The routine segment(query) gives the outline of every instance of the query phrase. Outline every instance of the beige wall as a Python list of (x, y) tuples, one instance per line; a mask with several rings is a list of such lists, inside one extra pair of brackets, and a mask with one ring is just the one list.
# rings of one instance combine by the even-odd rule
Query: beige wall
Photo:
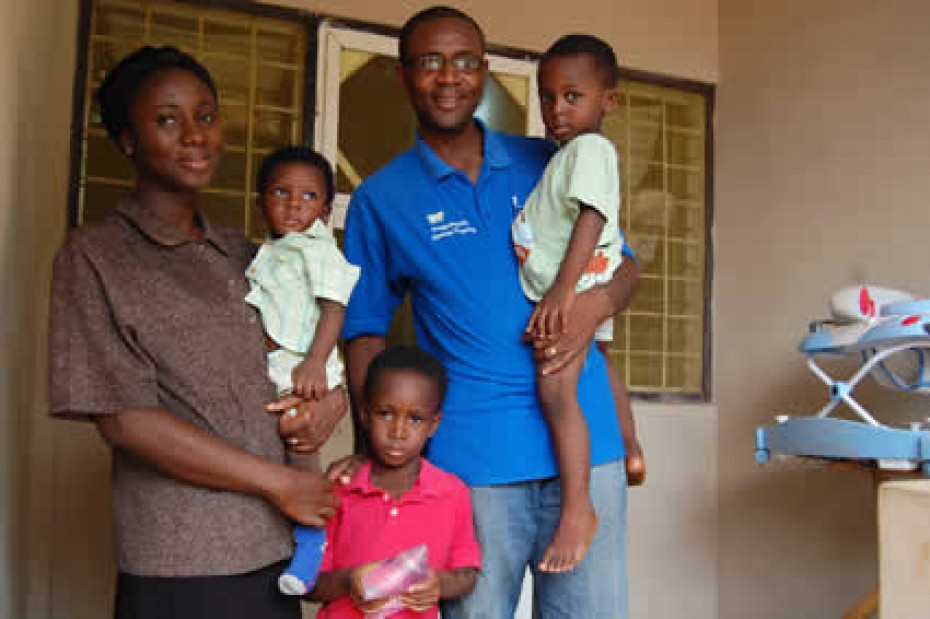
[[(99, 440), (87, 426), (51, 422), (44, 418), (44, 327), (51, 256), (64, 230), (77, 1), (33, 0), (0, 3), (0, 114), (0, 267), (5, 285), (0, 317), (7, 345), (2, 349), (0, 453), (0, 528), (15, 532), (0, 544), (0, 616), (45, 619), (97, 619), (106, 615), (112, 580), (107, 531), (106, 456)], [(631, 492), (630, 547), (633, 616), (654, 619), (683, 616), (710, 619), (716, 616), (715, 441), (716, 417), (714, 407), (635, 406), (650, 462), (650, 485)], [(594, 32), (613, 42), (627, 67), (711, 81), (717, 78), (717, 0), (664, 0), (646, 3), (629, 0), (583, 0), (541, 11), (539, 3), (483, 0), (458, 4), (485, 25), (491, 42), (539, 50), (567, 30)], [(288, 0), (290, 6), (372, 22), (395, 25), (428, 2), (305, 1)], [(9, 558), (15, 537), (25, 550), (19, 563)], [(20, 497), (25, 507), (20, 513), (13, 507)], [(23, 515), (15, 530), (12, 525), (16, 514)]]
[[(35, 0), (25, 3), (2, 3), (0, 10), (0, 146), (0, 275), (4, 284), (0, 325), (4, 333), (0, 380), (0, 526), (4, 532), (0, 562), (0, 616), (20, 617), (29, 581), (27, 574), (45, 545), (31, 546), (25, 536), (27, 520), (43, 521), (44, 515), (21, 510), (29, 499), (29, 442), (34, 435), (31, 423), (41, 406), (36, 399), (42, 380), (40, 356), (44, 308), (42, 288), (46, 287), (50, 247), (58, 243), (63, 229), (71, 71), (73, 19), (71, 8), (55, 4), (56, 18), (51, 18), (54, 0)], [(19, 561), (10, 561), (11, 553), (18, 553)]]
[(717, 0), (651, 0), (647, 2), (632, 0), (574, 0), (570, 3), (548, 3), (537, 0), (465, 0), (460, 2), (395, 0), (388, 2), (372, 2), (368, 0), (261, 0), (262, 2), (399, 27), (405, 19), (418, 10), (436, 4), (450, 4), (467, 12), (481, 24), (490, 42), (537, 51), (542, 51), (559, 36), (571, 32), (587, 32), (601, 36), (612, 44), (623, 65), (627, 67), (712, 82), (717, 80)]
[[(795, 347), (811, 318), (825, 317), (827, 295), (841, 286), (865, 280), (930, 294), (927, 274), (930, 184), (930, 80), (926, 79), (930, 52), (930, 5), (920, 0), (851, 3), (841, 0), (756, 2), (720, 1), (720, 84), (718, 92), (715, 307), (717, 400), (719, 408), (720, 617), (728, 619), (836, 617), (876, 581), (874, 499), (868, 477), (862, 474), (784, 465), (762, 471), (751, 463), (751, 430), (775, 414), (810, 412), (825, 400), (825, 391), (805, 369)], [(874, 391), (868, 397), (887, 414), (905, 407), (904, 398)]]
[[(0, 617), (13, 616), (12, 595), (18, 584), (14, 579), (15, 538), (12, 533), (17, 514), (15, 509), (19, 486), (17, 482), (23, 470), (19, 465), (22, 453), (18, 448), (19, 419), (13, 414), (1, 414), (0, 423), (0, 529), (3, 533), (0, 543)], [(11, 281), (11, 273), (15, 271), (16, 259), (12, 241), (15, 236), (15, 163), (14, 159), (15, 145), (12, 140), (3, 140), (0, 144), (0, 264), (2, 281)], [(0, 135), (13, 135), (16, 125), (16, 86), (18, 79), (15, 60), (17, 39), (15, 34), (12, 6), (4, 3), (0, 8)], [(15, 387), (17, 383), (14, 373), (17, 358), (16, 333), (14, 326), (19, 320), (18, 296), (15, 292), (3, 296), (0, 306), (0, 325), (3, 335), (2, 339), (11, 349), (4, 353), (0, 365), (0, 411), (17, 411), (19, 393)]]

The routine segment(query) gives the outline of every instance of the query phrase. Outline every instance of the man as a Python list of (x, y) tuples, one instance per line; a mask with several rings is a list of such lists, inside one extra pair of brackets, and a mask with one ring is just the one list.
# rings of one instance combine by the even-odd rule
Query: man
[[(627, 305), (638, 280), (635, 262), (624, 261), (611, 283), (578, 296), (567, 331), (556, 340), (528, 343), (521, 338), (533, 307), (520, 288), (509, 228), (555, 148), (544, 141), (495, 133), (473, 118), (488, 74), (483, 33), (473, 19), (455, 9), (434, 6), (411, 17), (401, 30), (398, 74), (418, 119), (418, 138), (414, 147), (368, 178), (354, 193), (346, 226), (345, 253), (350, 262), (361, 266), (361, 277), (348, 306), (345, 325), (350, 389), (357, 403), (368, 363), (382, 348), (394, 313), (406, 293), (411, 295), (418, 343), (445, 363), (450, 379), (443, 424), (430, 443), (429, 458), (437, 465), (460, 476), (470, 486), (483, 562), (476, 589), (468, 597), (443, 604), (444, 619), (489, 617), (504, 619), (514, 614), (525, 569), (533, 570), (537, 616), (619, 619), (626, 616), (625, 529), (626, 484), (622, 442), (602, 356), (589, 345), (597, 324)], [(591, 433), (591, 495), (600, 523), (587, 557), (573, 572), (544, 574), (537, 567), (559, 520), (559, 484), (549, 436), (536, 396), (533, 351), (544, 359), (542, 371), (555, 371), (578, 354), (589, 356), (579, 383), (579, 399)]]

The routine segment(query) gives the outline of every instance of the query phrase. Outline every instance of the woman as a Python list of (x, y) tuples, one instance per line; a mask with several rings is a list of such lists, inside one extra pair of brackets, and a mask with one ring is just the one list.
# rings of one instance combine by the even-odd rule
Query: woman
[[(215, 85), (206, 69), (190, 56), (175, 49), (145, 47), (127, 57), (108, 74), (98, 94), (104, 124), (111, 138), (132, 162), (137, 176), (134, 191), (102, 225), (74, 230), (55, 260), (50, 327), (50, 397), (53, 416), (93, 421), (113, 452), (112, 494), (118, 575), (115, 616), (119, 618), (300, 617), (299, 602), (277, 594), (276, 580), (291, 549), (289, 518), (308, 525), (322, 525), (334, 507), (330, 481), (286, 465), (283, 435), (294, 451), (311, 452), (323, 442), (346, 406), (344, 394), (334, 391), (319, 403), (302, 402), (297, 411), (278, 419), (262, 412), (275, 393), (266, 376), (263, 331), (253, 311), (243, 300), (248, 288), (243, 275), (254, 251), (240, 231), (214, 225), (196, 209), (198, 197), (216, 171), (224, 142)], [(268, 407), (283, 411), (292, 401)]]

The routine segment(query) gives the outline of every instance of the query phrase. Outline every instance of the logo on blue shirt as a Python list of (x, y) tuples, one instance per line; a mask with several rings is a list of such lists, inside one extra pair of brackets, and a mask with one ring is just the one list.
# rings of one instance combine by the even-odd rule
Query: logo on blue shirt
[(431, 241), (437, 241), (450, 236), (459, 235), (473, 234), (477, 233), (477, 229), (466, 219), (461, 219), (457, 221), (446, 222), (446, 215), (444, 211), (439, 211), (425, 215), (430, 227)]

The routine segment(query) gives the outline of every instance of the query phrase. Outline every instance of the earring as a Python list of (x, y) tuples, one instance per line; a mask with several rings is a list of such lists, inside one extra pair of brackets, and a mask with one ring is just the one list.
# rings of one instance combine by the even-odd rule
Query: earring
[(124, 153), (125, 151), (126, 156), (131, 157), (133, 156), (134, 152), (133, 146), (131, 144), (127, 144), (124, 148)]

